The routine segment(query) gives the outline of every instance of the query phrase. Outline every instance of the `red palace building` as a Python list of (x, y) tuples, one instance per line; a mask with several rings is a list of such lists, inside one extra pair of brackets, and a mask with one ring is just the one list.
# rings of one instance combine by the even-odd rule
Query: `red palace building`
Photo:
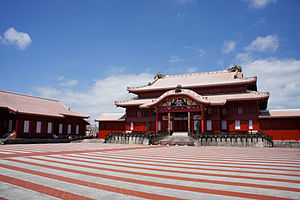
[(82, 136), (86, 135), (86, 127), (89, 123), (85, 119), (90, 117), (73, 111), (72, 111), (59, 101), (15, 93), (4, 91), (0, 91), (0, 137), (6, 137), (10, 135), (15, 138), (64, 138)]
[(136, 87), (127, 87), (128, 92), (138, 95), (134, 98), (120, 101), (115, 101), (115, 105), (126, 109), (126, 114), (104, 114), (94, 121), (99, 122), (99, 138), (104, 138), (109, 132), (166, 132), (170, 134), (174, 132), (183, 132), (196, 133), (198, 128), (201, 133), (215, 132), (248, 132), (253, 134), (260, 131), (272, 136), (274, 140), (300, 140), (300, 110), (289, 110), (267, 111), (267, 107), (269, 96), (269, 92), (261, 92), (257, 91), (257, 77), (244, 77), (241, 68), (234, 67), (224, 71), (178, 75), (167, 75), (157, 74), (152, 82), (142, 86)]

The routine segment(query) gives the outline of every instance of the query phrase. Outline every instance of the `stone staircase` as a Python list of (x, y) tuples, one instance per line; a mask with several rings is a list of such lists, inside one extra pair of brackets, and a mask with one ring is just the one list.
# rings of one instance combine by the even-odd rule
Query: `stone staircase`
[(163, 138), (157, 141), (153, 141), (152, 143), (158, 145), (169, 145), (186, 146), (193, 146), (195, 145), (195, 141), (192, 137), (188, 136), (188, 133), (186, 132), (174, 132), (170, 137), (170, 135)]
[(173, 132), (172, 136), (188, 136), (188, 133), (186, 132)]

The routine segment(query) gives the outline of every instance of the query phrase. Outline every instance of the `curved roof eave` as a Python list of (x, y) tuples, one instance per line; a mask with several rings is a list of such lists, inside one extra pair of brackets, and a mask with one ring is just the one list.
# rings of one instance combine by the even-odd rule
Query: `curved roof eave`
[(187, 96), (196, 101), (203, 104), (210, 104), (210, 102), (205, 99), (206, 98), (198, 94), (191, 90), (186, 89), (182, 89), (182, 91), (178, 93), (175, 92), (175, 90), (171, 90), (166, 92), (163, 94), (158, 98), (154, 101), (151, 102), (153, 103), (145, 104), (140, 105), (140, 108), (148, 108), (156, 105), (166, 98), (168, 97), (175, 96), (180, 96), (184, 95)]
[(125, 103), (129, 101), (124, 100), (126, 101), (115, 101), (115, 105), (118, 107), (122, 107), (125, 108), (131, 106), (139, 106), (144, 104), (142, 103), (137, 103), (127, 104)]
[(67, 116), (73, 117), (86, 118), (90, 118), (90, 116), (86, 115), (74, 114), (60, 113), (58, 114), (60, 114), (64, 116), (64, 117)]
[[(195, 88), (200, 87), (198, 88), (212, 86), (221, 86), (219, 85), (225, 86), (234, 85), (245, 84), (255, 82), (257, 81), (257, 77), (255, 76), (253, 77), (246, 78), (236, 82), (232, 82), (212, 83), (196, 85), (182, 85), (182, 88), (185, 89), (191, 88)], [(127, 87), (127, 90), (132, 93), (137, 93), (146, 91), (150, 91), (167, 90), (171, 90), (176, 88), (176, 86), (162, 87), (153, 88), (149, 88), (148, 85), (142, 85), (144, 86), (132, 87)], [(156, 82), (155, 80), (153, 83)], [(152, 84), (151, 85), (152, 87)]]
[(127, 108), (127, 107), (136, 106), (140, 106), (144, 104), (129, 104), (131, 105), (125, 104), (114, 104), (118, 107)]
[(51, 117), (64, 118), (64, 115), (60, 114), (53, 114), (43, 113), (31, 112), (21, 111), (17, 111), (17, 113), (29, 115), (40, 116)]
[[(269, 98), (269, 96), (265, 96), (263, 97), (255, 97), (247, 98), (246, 100), (264, 100)], [(227, 99), (227, 101), (237, 101), (244, 100), (246, 99), (244, 98), (237, 98), (235, 99)]]

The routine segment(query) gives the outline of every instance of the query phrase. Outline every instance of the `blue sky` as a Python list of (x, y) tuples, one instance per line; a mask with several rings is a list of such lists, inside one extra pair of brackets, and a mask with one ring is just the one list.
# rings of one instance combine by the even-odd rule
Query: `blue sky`
[(57, 99), (77, 111), (90, 115), (92, 119), (104, 112), (122, 112), (122, 109), (115, 108), (114, 101), (130, 97), (126, 90), (127, 86), (140, 85), (151, 81), (155, 73), (176, 74), (224, 70), (235, 63), (242, 66), (246, 76), (258, 76), (259, 91), (269, 91), (271, 95), (269, 102), (269, 109), (290, 108), (299, 108), (300, 96), (300, 25), (300, 0), (213, 0), (207, 1), (193, 0), (135, 1), (47, 0), (43, 1), (35, 0), (0, 0), (0, 67), (1, 71), (0, 90), (4, 90)]

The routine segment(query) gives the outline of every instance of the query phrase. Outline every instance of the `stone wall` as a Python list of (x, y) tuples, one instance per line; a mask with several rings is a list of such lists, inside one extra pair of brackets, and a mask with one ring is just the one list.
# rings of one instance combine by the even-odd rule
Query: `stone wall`
[(207, 134), (199, 135), (197, 138), (196, 135), (183, 136), (177, 137), (179, 136), (173, 136), (165, 135), (157, 133), (153, 134), (148, 134), (140, 132), (135, 133), (112, 133), (108, 135), (105, 140), (106, 143), (130, 144), (161, 145), (177, 145), (200, 146), (226, 146), (249, 147), (272, 147), (273, 143), (272, 138), (266, 135), (262, 134)]
[(146, 134), (136, 134), (128, 133), (130, 134), (122, 133), (116, 133), (114, 134), (110, 134), (106, 137), (105, 142), (106, 143), (110, 143), (127, 144), (142, 144), (149, 145), (149, 140)]
[(300, 148), (300, 141), (274, 141), (274, 147), (287, 148)]
[(262, 137), (224, 137), (218, 136), (220, 137), (203, 137), (198, 140), (195, 141), (195, 146), (229, 146), (248, 147), (272, 147), (272, 143), (268, 140)]

